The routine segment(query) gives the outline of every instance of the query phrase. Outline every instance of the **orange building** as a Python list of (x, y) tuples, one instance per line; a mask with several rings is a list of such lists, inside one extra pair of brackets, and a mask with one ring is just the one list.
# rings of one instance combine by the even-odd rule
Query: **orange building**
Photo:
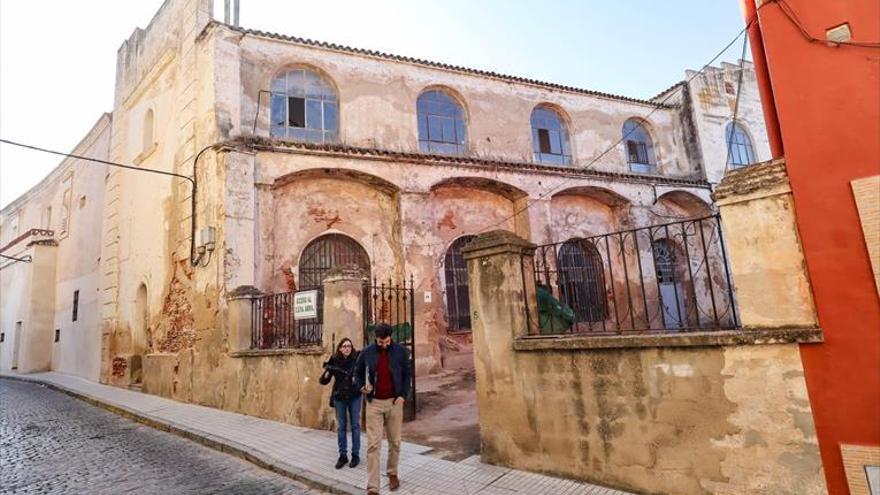
[(773, 155), (785, 157), (796, 207), (797, 222), (821, 327), (826, 335), (824, 344), (801, 346), (801, 354), (830, 494), (880, 493), (880, 403), (880, 313), (878, 267), (880, 172), (880, 3), (876, 0), (845, 0), (829, 2), (809, 0), (744, 0), (747, 20), (758, 16), (749, 33)]

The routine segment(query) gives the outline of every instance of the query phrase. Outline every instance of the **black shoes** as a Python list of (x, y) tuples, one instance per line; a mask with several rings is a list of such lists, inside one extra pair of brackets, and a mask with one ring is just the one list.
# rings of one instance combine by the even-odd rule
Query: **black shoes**
[(358, 456), (357, 455), (353, 455), (349, 464), (349, 468), (354, 468), (359, 465), (360, 460)]
[(341, 468), (348, 463), (348, 459), (346, 455), (341, 455), (337, 461), (335, 465), (336, 470)]

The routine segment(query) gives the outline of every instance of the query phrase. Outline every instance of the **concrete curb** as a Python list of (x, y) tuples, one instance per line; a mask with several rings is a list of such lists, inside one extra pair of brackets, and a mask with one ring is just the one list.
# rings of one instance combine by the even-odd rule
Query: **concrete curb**
[(327, 478), (319, 474), (307, 471), (270, 456), (264, 452), (215, 435), (157, 418), (149, 414), (107, 402), (84, 393), (53, 383), (36, 378), (0, 374), (0, 379), (5, 379), (39, 384), (106, 410), (128, 419), (162, 431), (174, 434), (215, 450), (238, 457), (259, 467), (300, 482), (310, 487), (319, 489), (338, 495), (359, 495), (365, 493), (365, 489)]

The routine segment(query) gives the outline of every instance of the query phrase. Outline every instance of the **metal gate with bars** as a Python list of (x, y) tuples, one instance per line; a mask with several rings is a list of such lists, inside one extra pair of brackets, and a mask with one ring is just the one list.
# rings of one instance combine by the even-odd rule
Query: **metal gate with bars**
[(409, 351), (411, 376), (411, 384), (410, 393), (406, 400), (404, 407), (404, 420), (408, 421), (414, 419), (416, 415), (415, 339), (414, 282), (411, 276), (408, 285), (405, 280), (402, 284), (394, 283), (389, 279), (387, 283), (378, 281), (374, 278), (372, 282), (364, 284), (364, 347), (376, 341), (373, 332), (378, 323), (384, 323), (391, 326), (393, 341), (406, 347)]

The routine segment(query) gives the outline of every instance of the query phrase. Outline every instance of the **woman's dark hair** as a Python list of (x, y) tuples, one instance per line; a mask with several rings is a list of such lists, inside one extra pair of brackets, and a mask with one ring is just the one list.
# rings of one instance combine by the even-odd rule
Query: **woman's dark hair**
[(352, 354), (353, 356), (356, 351), (354, 344), (349, 338), (344, 338), (340, 340), (341, 341), (337, 344), (336, 351), (336, 355), (339, 357), (343, 357), (343, 355), (341, 351), (342, 345), (346, 342), (350, 343), (352, 347)]

